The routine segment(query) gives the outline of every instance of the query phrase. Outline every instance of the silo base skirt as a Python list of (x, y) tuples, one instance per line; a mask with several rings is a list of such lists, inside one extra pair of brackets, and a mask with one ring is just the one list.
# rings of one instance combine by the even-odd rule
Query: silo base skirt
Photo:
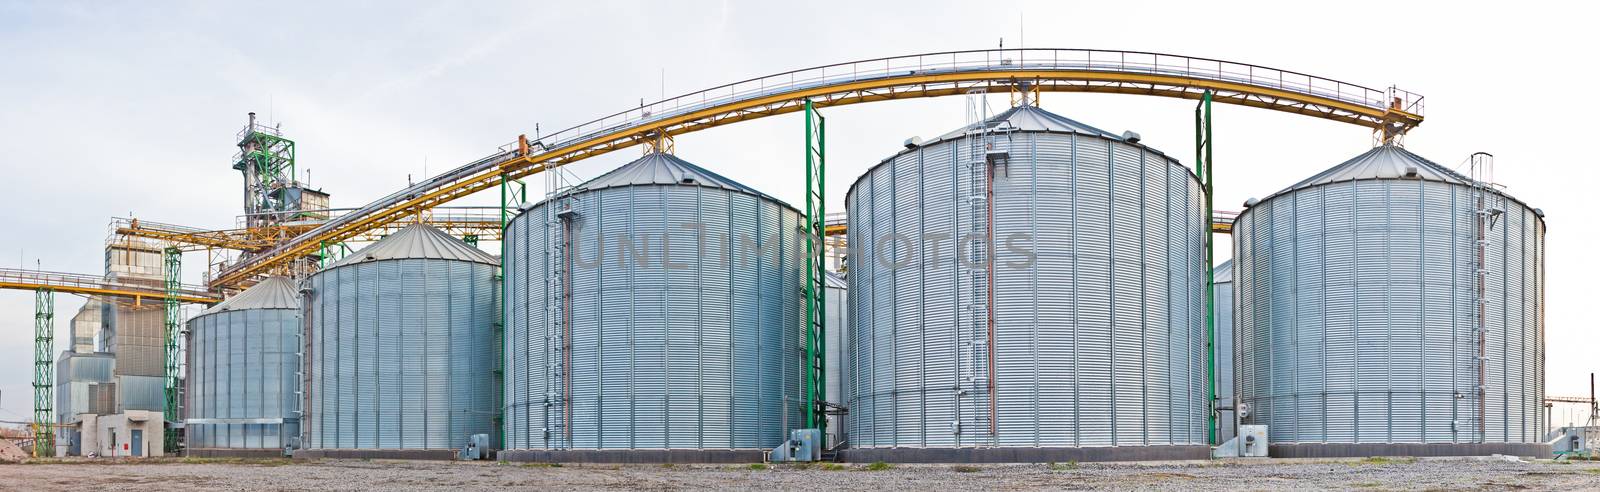
[(1204, 460), (1209, 458), (1210, 446), (1188, 445), (1158, 446), (1026, 448), (1021, 447), (971, 448), (921, 448), (847, 449), (839, 452), (839, 461), (864, 463), (880, 461), (902, 463), (1031, 463), (1060, 462)]
[(1437, 457), (1450, 456), (1477, 456), (1500, 455), (1545, 458), (1552, 457), (1551, 445), (1539, 443), (1440, 443), (1418, 444), (1390, 443), (1306, 443), (1302, 444), (1270, 444), (1269, 455), (1276, 458), (1368, 457), (1379, 456)]
[(231, 448), (186, 448), (183, 456), (201, 458), (254, 458), (261, 459), (280, 458), (284, 457), (283, 450), (278, 448), (263, 448), (253, 449)]
[(457, 458), (457, 451), (448, 449), (301, 449), (294, 452), (293, 457), (297, 459), (399, 459), (422, 460), (453, 460)]
[(702, 450), (680, 449), (658, 450), (632, 450), (614, 449), (612, 450), (503, 450), (498, 453), (498, 458), (506, 461), (519, 462), (650, 464), (664, 463), (757, 463), (765, 461), (766, 450)]

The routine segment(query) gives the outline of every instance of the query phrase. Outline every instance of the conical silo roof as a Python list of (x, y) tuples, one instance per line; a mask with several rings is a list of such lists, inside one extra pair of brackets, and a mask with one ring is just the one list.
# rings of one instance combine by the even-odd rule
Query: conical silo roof
[(848, 289), (848, 284), (843, 275), (833, 272), (826, 272), (826, 287), (829, 288)]
[[(1122, 137), (1078, 121), (1053, 113), (1032, 105), (1022, 105), (1013, 107), (990, 118), (984, 123), (988, 126), (998, 128), (1007, 128), (1017, 131), (1043, 131), (1076, 133), (1094, 135), (1122, 141)], [(963, 127), (937, 137), (935, 141), (958, 138), (965, 135), (969, 128)]]
[(754, 189), (710, 171), (670, 154), (653, 152), (579, 185), (579, 189), (593, 190), (614, 187), (657, 184), (668, 185), (693, 185), (733, 190), (765, 196)]
[(1383, 145), (1372, 149), (1296, 184), (1283, 191), (1336, 182), (1366, 179), (1416, 179), (1470, 185), (1471, 179), (1452, 170), (1399, 147), (1391, 145)]
[(256, 309), (299, 309), (298, 295), (293, 281), (286, 277), (275, 276), (266, 279), (238, 294), (203, 311), (199, 315), (206, 315), (226, 311)]
[(327, 268), (331, 268), (368, 261), (395, 259), (437, 259), (466, 261), (494, 265), (499, 265), (498, 259), (492, 255), (466, 243), (436, 228), (425, 224), (414, 223), (334, 263)]
[(1225, 283), (1233, 281), (1233, 271), (1234, 261), (1231, 259), (1221, 264), (1217, 265), (1213, 268), (1213, 283)]

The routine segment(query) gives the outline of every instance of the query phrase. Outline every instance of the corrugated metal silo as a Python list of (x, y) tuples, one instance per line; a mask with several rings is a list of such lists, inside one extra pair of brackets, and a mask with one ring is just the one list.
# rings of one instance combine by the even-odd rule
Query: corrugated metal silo
[(1234, 300), (1233, 295), (1233, 259), (1216, 266), (1213, 271), (1213, 296), (1215, 308), (1214, 315), (1213, 352), (1215, 364), (1217, 387), (1216, 392), (1218, 399), (1217, 434), (1219, 443), (1224, 442), (1234, 437), (1234, 391), (1237, 375), (1234, 369), (1236, 358), (1233, 319)]
[[(826, 281), (825, 301), (826, 317), (825, 344), (825, 369), (826, 397), (829, 402), (844, 402), (844, 382), (849, 377), (844, 374), (846, 353), (845, 348), (846, 342), (849, 338), (848, 299), (848, 285), (843, 275), (829, 272)], [(830, 448), (837, 444), (845, 442), (847, 437), (843, 418), (836, 415), (829, 415), (827, 422), (827, 444)]]
[(653, 153), (579, 186), (565, 194), (529, 207), (508, 225), (506, 261), (508, 311), (505, 452), (507, 459), (543, 461), (761, 461), (764, 451), (784, 442), (787, 429), (800, 425), (803, 260), (795, 249), (801, 213), (775, 199), (668, 154)]
[(1203, 458), (1207, 456), (1203, 308), (1203, 196), (1197, 177), (1173, 158), (1133, 141), (1030, 106), (1019, 106), (978, 125), (909, 148), (873, 167), (846, 194), (853, 251), (849, 258), (851, 336), (848, 342), (847, 423), (850, 461), (1038, 461)]
[(264, 454), (276, 454), (299, 441), (299, 375), (302, 368), (302, 320), (299, 295), (292, 280), (282, 277), (271, 277), (188, 320), (188, 355), (186, 439), (189, 453), (197, 456), (217, 454), (248, 454), (252, 449)]
[(415, 223), (327, 267), (310, 278), (308, 346), (305, 356), (310, 360), (310, 395), (304, 425), (308, 426), (306, 447), (312, 456), (432, 456), (463, 448), (474, 434), (495, 434), (496, 400), (495, 376), (496, 258), (430, 226)]
[[(1240, 379), (1243, 401), (1251, 406), (1246, 423), (1268, 424), (1274, 456), (1426, 455), (1501, 454), (1547, 457), (1550, 446), (1542, 444), (1544, 247), (1543, 213), (1490, 187), (1474, 187), (1475, 181), (1396, 146), (1381, 146), (1262, 200), (1242, 213), (1235, 225), (1237, 314), (1241, 356)], [(1481, 297), (1486, 338), (1481, 345), (1486, 357), (1480, 363), (1476, 308)], [(1479, 217), (1485, 217), (1483, 265), (1477, 259)], [(1480, 267), (1487, 282), (1482, 294), (1475, 288)]]

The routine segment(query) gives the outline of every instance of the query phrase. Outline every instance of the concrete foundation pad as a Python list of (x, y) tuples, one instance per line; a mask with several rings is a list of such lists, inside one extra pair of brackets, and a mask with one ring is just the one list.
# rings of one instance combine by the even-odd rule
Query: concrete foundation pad
[(186, 457), (209, 458), (255, 458), (264, 459), (285, 457), (282, 449), (273, 448), (265, 449), (212, 448), (187, 448), (184, 453)]
[(404, 459), (427, 460), (453, 460), (457, 458), (457, 450), (442, 449), (303, 449), (294, 451), (293, 458), (300, 459), (315, 459), (320, 458), (343, 459)]
[(1294, 444), (1269, 444), (1269, 456), (1276, 458), (1311, 458), (1397, 456), (1422, 457), (1474, 456), (1502, 455), (1541, 458), (1552, 457), (1551, 445), (1539, 443), (1420, 443), (1413, 444), (1397, 443), (1298, 443)]
[(519, 462), (579, 463), (655, 464), (662, 463), (759, 463), (765, 461), (766, 450), (708, 450), (668, 449), (666, 450), (503, 450), (498, 452), (498, 458), (506, 461)]
[(838, 461), (864, 463), (879, 461), (897, 463), (1019, 463), (1121, 461), (1165, 461), (1209, 459), (1210, 446), (1186, 445), (1164, 445), (1158, 446), (1093, 447), (1067, 448), (1002, 447), (990, 448), (892, 448), (874, 449), (862, 448), (841, 450), (838, 454)]

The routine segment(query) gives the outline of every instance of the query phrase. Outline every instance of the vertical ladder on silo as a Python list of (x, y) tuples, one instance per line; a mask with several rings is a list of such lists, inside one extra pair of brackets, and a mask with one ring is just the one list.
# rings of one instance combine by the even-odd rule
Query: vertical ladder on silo
[(571, 221), (574, 215), (574, 199), (559, 170), (545, 173), (546, 202), (545, 213), (545, 292), (549, 293), (546, 305), (548, 331), (543, 336), (548, 356), (546, 370), (547, 391), (544, 408), (546, 427), (543, 433), (547, 444), (554, 442), (553, 448), (566, 448), (570, 447), (570, 316), (570, 259)]
[(1476, 352), (1473, 357), (1473, 370), (1476, 379), (1473, 391), (1477, 437), (1480, 442), (1487, 442), (1487, 370), (1488, 360), (1487, 345), (1489, 296), (1487, 290), (1491, 264), (1488, 259), (1489, 247), (1489, 234), (1494, 228), (1498, 217), (1504, 210), (1503, 197), (1493, 189), (1493, 172), (1494, 162), (1492, 154), (1478, 151), (1469, 158), (1474, 212), (1474, 243), (1471, 258), (1474, 278), (1472, 314), (1473, 318), (1473, 340)]
[(997, 434), (994, 362), (994, 332), (992, 278), (992, 234), (991, 183), (996, 157), (1003, 159), (1005, 150), (997, 146), (999, 129), (988, 121), (991, 117), (985, 89), (974, 89), (967, 93), (966, 155), (962, 157), (968, 177), (965, 198), (967, 209), (967, 231), (957, 239), (957, 252), (964, 257), (957, 263), (966, 273), (968, 289), (965, 305), (969, 335), (966, 386), (969, 393), (981, 396), (972, 399), (971, 420), (992, 438)]

